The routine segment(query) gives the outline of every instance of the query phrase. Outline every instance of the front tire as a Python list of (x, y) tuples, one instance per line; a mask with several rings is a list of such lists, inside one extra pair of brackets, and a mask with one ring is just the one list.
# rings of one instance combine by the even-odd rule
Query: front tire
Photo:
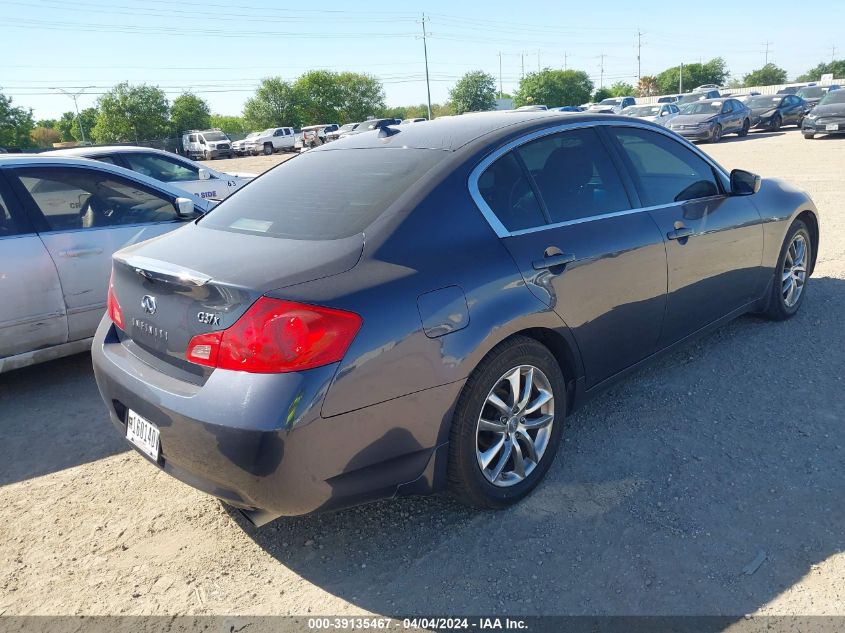
[(501, 343), (487, 355), (469, 377), (456, 406), (450, 436), (448, 475), (450, 493), (461, 502), (476, 508), (490, 509), (507, 507), (527, 496), (541, 480), (552, 463), (559, 444), (566, 413), (566, 392), (564, 376), (555, 358), (545, 346), (528, 337), (516, 336)]
[(273, 147), (271, 143), (265, 143), (263, 149), (263, 151), (264, 155), (268, 156), (273, 154)]
[(775, 115), (772, 120), (770, 126), (770, 131), (775, 132), (779, 131), (781, 127), (782, 123), (782, 119), (779, 115)]
[(803, 135), (806, 140), (810, 140), (814, 139), (815, 135), (816, 134), (810, 133), (803, 133)]
[(745, 119), (742, 126), (741, 130), (738, 132), (738, 136), (741, 137), (745, 137), (748, 135), (750, 128), (750, 121), (749, 119)]
[(713, 133), (710, 140), (711, 143), (717, 143), (721, 140), (722, 136), (722, 126), (719, 124), (717, 124), (714, 129)]
[(809, 278), (812, 261), (813, 247), (809, 231), (805, 223), (797, 219), (790, 228), (784, 241), (775, 271), (766, 314), (772, 320), (781, 321), (790, 318), (796, 314), (800, 308), (806, 295), (806, 283)]

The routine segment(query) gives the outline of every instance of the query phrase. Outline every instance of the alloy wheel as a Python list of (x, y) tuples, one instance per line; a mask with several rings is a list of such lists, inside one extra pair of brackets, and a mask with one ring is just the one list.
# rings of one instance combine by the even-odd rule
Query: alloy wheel
[(478, 464), (485, 478), (494, 485), (501, 487), (513, 486), (529, 477), (541, 460), (549, 444), (554, 418), (554, 395), (549, 379), (539, 368), (531, 365), (521, 365), (510, 370), (501, 376), (487, 395), (477, 422), (476, 439), (476, 455)]
[(782, 294), (785, 305), (789, 308), (794, 307), (798, 302), (803, 291), (807, 273), (807, 243), (804, 235), (799, 233), (794, 236), (787, 250), (782, 271)]

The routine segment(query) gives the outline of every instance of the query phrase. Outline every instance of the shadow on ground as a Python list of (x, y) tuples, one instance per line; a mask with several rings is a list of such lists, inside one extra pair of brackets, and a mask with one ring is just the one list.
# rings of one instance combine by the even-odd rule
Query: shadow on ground
[(44, 475), (93, 461), (128, 450), (126, 443), (110, 424), (106, 409), (98, 393), (92, 371), (90, 354), (85, 353), (6, 373), (0, 375), (0, 486)]
[(545, 482), (523, 503), (502, 512), (474, 512), (443, 498), (402, 499), (320, 516), (281, 519), (258, 530), (232, 515), (260, 547), (306, 580), (366, 610), (378, 613), (669, 614), (743, 615), (764, 606), (811, 571), (812, 566), (845, 549), (845, 432), (843, 403), (845, 282), (832, 278), (814, 278), (801, 314), (782, 324), (747, 316), (696, 342), (613, 388), (570, 418), (561, 450)]

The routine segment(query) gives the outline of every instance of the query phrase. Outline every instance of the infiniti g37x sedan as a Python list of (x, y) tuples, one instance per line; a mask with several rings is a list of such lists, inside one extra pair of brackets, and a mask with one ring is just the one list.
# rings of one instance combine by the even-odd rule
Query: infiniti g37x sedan
[[(474, 507), (502, 507), (521, 499), (539, 483), (555, 457), (568, 414), (608, 384), (658, 355), (745, 312), (760, 312), (775, 320), (791, 317), (804, 301), (819, 242), (817, 210), (806, 194), (788, 184), (736, 170), (730, 174), (678, 135), (651, 123), (611, 115), (507, 112), (467, 115), (351, 136), (297, 157), (273, 169), (186, 228), (115, 254), (106, 317), (97, 331), (93, 355), (98, 385), (116, 428), (158, 468), (243, 510), (255, 523), (394, 496), (446, 490)], [(321, 185), (328, 173), (337, 177), (329, 195)], [(291, 188), (307, 194), (286, 202)]]

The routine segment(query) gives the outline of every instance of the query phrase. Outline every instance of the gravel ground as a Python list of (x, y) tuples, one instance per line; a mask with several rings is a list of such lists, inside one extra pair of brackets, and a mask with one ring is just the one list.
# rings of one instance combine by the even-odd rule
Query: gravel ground
[[(820, 259), (801, 314), (785, 324), (744, 317), (624, 381), (571, 418), (560, 453), (545, 482), (524, 503), (502, 512), (471, 512), (443, 498), (402, 499), (322, 516), (279, 520), (257, 531), (229, 513), (216, 501), (155, 470), (113, 431), (98, 395), (85, 354), (0, 376), (0, 614), (382, 614), (494, 612), (517, 614), (845, 614), (845, 435), (843, 393), (845, 334), (845, 223), (839, 203), (845, 196), (845, 137), (807, 141), (790, 128), (776, 134), (761, 133), (703, 148), (729, 168), (741, 166), (767, 176), (786, 177), (810, 191), (823, 215)], [(214, 161), (220, 169), (261, 170), (284, 156)]]

